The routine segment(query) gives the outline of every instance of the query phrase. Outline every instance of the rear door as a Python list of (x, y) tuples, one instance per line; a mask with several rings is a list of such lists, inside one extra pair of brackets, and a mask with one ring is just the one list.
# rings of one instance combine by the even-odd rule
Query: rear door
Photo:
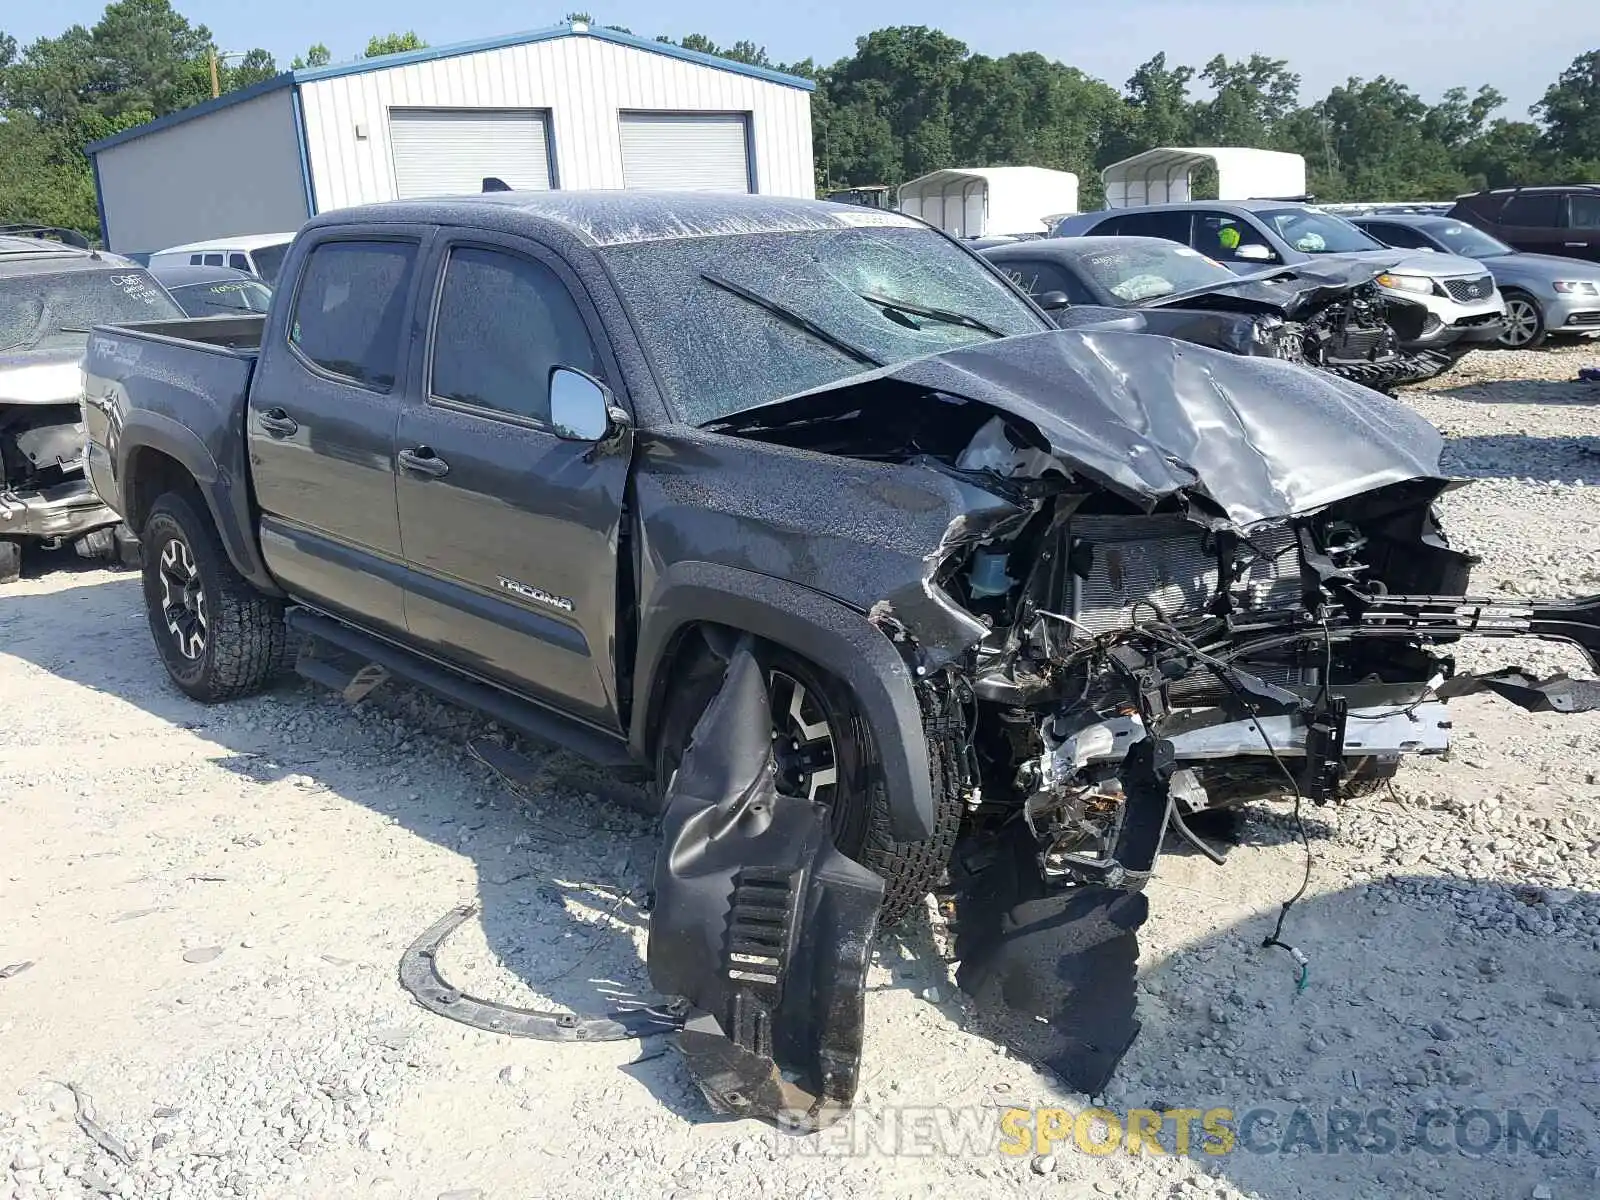
[(404, 632), (402, 560), (395, 492), (394, 435), (411, 349), (410, 332), (417, 291), (418, 263), (429, 231), (420, 227), (386, 226), (373, 228), (344, 227), (323, 231), (302, 261), (290, 295), (270, 324), (249, 398), (246, 429), (255, 494), (260, 507), (263, 555), (274, 574), (295, 596), (389, 633)]
[(430, 260), (429, 293), (432, 317), (419, 397), (404, 407), (398, 430), (398, 507), (408, 575), (406, 605), (410, 634), (429, 652), (477, 675), (611, 730), (619, 729), (613, 662), (616, 633), (619, 533), (631, 442), (611, 450), (556, 437), (550, 426), (549, 375), (559, 365), (614, 384), (619, 376), (605, 354), (602, 328), (581, 286), (559, 257), (526, 239), (464, 233), (442, 240)]
[(1572, 192), (1567, 195), (1565, 216), (1560, 253), (1570, 257), (1600, 261), (1600, 193)]
[(1496, 235), (1516, 249), (1534, 253), (1562, 254), (1563, 231), (1559, 227), (1562, 195), (1555, 191), (1527, 191), (1513, 194), (1497, 215)]

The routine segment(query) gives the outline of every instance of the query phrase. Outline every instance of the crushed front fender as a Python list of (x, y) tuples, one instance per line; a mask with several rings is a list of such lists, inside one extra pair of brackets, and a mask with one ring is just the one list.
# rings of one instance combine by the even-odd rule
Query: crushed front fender
[(833, 843), (825, 807), (776, 792), (771, 752), (769, 702), (762, 672), (745, 638), (731, 657), (722, 688), (697, 724), (684, 759), (667, 787), (661, 850), (656, 865), (648, 953), (651, 983), (664, 994), (682, 997), (693, 1007), (675, 1044), (711, 1106), (719, 1112), (765, 1120), (795, 1131), (815, 1130), (836, 1121), (854, 1101), (862, 1046), (866, 970), (885, 885), (879, 876), (844, 856)]

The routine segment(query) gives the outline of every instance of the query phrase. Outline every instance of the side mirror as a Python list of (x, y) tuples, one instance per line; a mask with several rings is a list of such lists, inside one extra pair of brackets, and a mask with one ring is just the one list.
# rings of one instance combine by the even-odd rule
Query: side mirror
[(1043, 309), (1047, 311), (1061, 310), (1071, 306), (1070, 300), (1066, 293), (1057, 290), (1044, 292), (1035, 297), (1036, 303)]
[(1277, 257), (1269, 247), (1258, 244), (1245, 244), (1239, 246), (1233, 251), (1234, 257), (1240, 260), (1258, 262), (1273, 262)]
[(598, 442), (607, 437), (614, 425), (610, 394), (604, 386), (590, 376), (572, 369), (558, 366), (552, 369), (549, 384), (551, 423), (556, 436), (573, 441)]

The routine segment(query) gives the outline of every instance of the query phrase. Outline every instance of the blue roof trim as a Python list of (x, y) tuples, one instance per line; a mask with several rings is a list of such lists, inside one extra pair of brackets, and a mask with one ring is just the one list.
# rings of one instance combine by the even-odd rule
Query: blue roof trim
[(811, 92), (815, 90), (814, 81), (613, 30), (592, 27), (581, 32), (566, 24), (545, 29), (364, 59), (350, 63), (288, 71), (239, 91), (231, 92), (89, 144), (84, 151), (89, 155), (294, 85), (476, 53), (568, 37), (588, 37), (660, 55)]
[(100, 151), (240, 103), (249, 101), (293, 85), (295, 77), (293, 72), (285, 72), (259, 83), (172, 113), (89, 144), (85, 149), (85, 153), (92, 156)]
[(568, 37), (588, 37), (807, 91), (815, 91), (815, 83), (808, 79), (707, 54), (613, 30), (591, 26), (583, 32), (564, 24), (550, 28), (404, 52), (325, 67), (303, 69), (291, 72), (294, 81), (298, 84), (387, 69), (453, 57)]

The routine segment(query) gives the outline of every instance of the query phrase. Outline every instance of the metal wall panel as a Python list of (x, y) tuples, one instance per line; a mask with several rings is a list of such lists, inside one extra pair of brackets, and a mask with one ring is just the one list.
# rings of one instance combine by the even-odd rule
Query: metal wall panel
[(393, 150), (397, 198), (420, 198), (479, 192), (484, 177), (495, 176), (515, 189), (547, 190), (551, 185), (547, 124), (548, 114), (539, 110), (423, 109), (397, 108), (389, 109), (389, 134)]
[(761, 194), (815, 196), (808, 91), (585, 36), (573, 36), (307, 82), (301, 85), (310, 160), (319, 208), (326, 209), (396, 198), (397, 190), (389, 131), (388, 109), (453, 107), (549, 110), (556, 186), (568, 189), (619, 189), (625, 186), (620, 114), (626, 112), (749, 113), (753, 185)]
[(95, 156), (101, 184), (109, 248), (121, 252), (143, 253), (207, 238), (296, 230), (309, 216), (294, 117), (292, 88), (284, 88), (98, 151)]

